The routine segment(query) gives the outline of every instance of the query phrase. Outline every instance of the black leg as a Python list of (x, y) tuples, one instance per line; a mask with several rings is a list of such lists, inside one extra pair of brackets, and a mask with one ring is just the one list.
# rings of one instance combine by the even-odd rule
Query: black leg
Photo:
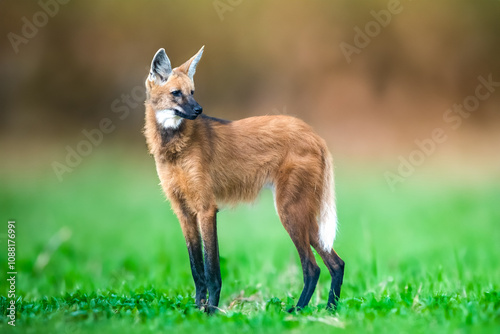
[(337, 255), (338, 260), (336, 269), (334, 273), (332, 273), (332, 280), (327, 307), (327, 308), (335, 310), (337, 307), (338, 300), (340, 296), (341, 290), (341, 286), (343, 282), (344, 270), (345, 264), (343, 260)]
[(207, 213), (199, 214), (199, 220), (203, 242), (205, 263), (205, 280), (207, 284), (209, 296), (207, 310), (208, 313), (214, 313), (218, 308), (222, 282), (220, 268), (216, 218), (216, 209)]
[(299, 250), (299, 254), (301, 261), (303, 271), (304, 283), (304, 287), (298, 302), (297, 305), (297, 309), (299, 310), (307, 306), (315, 290), (319, 277), (320, 273), (320, 269), (315, 260), (312, 252), (309, 246), (305, 250), (303, 249)]
[(198, 239), (195, 244), (189, 245), (188, 243), (188, 249), (192, 274), (196, 289), (196, 294), (195, 299), (196, 305), (200, 308), (206, 304), (207, 293), (207, 289), (205, 279), (204, 267), (202, 251), (201, 240), (198, 235)]
[(195, 216), (190, 214), (186, 210), (182, 210), (182, 214), (178, 215), (178, 216), (185, 239), (188, 251), (193, 279), (195, 284), (196, 292), (195, 299), (196, 305), (200, 308), (206, 303), (207, 293), (207, 289), (205, 280), (204, 265), (202, 249), (202, 244), (199, 230)]
[(330, 273), (332, 278), (328, 301), (327, 308), (335, 310), (337, 307), (338, 300), (340, 296), (341, 290), (341, 286), (343, 282), (344, 270), (345, 264), (344, 262), (333, 249), (329, 252), (325, 251), (320, 247), (314, 246), (318, 253), (322, 258)]
[[(298, 301), (296, 307), (299, 310), (307, 306), (315, 290), (320, 274), (320, 269), (315, 260), (310, 243), (309, 230), (314, 221), (313, 217), (304, 212), (304, 207), (308, 208), (307, 201), (302, 203), (303, 198), (299, 198), (299, 200), (288, 204), (283, 204), (283, 199), (280, 200), (279, 191), (277, 194), (277, 205), (280, 218), (284, 227), (290, 236), (298, 252), (300, 258), (303, 274), (304, 286)], [(295, 308), (288, 310), (292, 312)]]

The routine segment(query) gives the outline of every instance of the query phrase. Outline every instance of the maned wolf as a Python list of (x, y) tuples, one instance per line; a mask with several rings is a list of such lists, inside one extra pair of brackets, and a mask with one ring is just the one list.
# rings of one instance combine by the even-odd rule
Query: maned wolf
[(195, 90), (193, 78), (198, 63), (203, 53), (203, 46), (198, 53), (179, 67), (172, 69), (170, 61), (163, 48), (155, 54), (146, 83), (147, 94), (144, 132), (150, 153), (154, 156), (161, 185), (179, 220), (187, 245), (192, 273), (196, 289), (196, 304), (210, 313), (217, 309), (222, 284), (220, 271), (216, 221), (217, 205), (253, 201), (263, 186), (270, 185), (273, 189), (276, 208), (281, 222), (298, 250), (303, 270), (304, 287), (297, 304), (298, 309), (305, 307), (311, 299), (319, 277), (320, 269), (315, 260), (311, 246), (316, 250), (326, 264), (332, 278), (327, 307), (335, 309), (340, 292), (344, 271), (344, 262), (333, 249), (337, 226), (332, 161), (324, 140), (314, 133), (310, 126), (296, 118), (285, 116), (271, 116), (253, 117), (235, 121), (227, 121), (202, 115), (202, 108), (193, 97)]

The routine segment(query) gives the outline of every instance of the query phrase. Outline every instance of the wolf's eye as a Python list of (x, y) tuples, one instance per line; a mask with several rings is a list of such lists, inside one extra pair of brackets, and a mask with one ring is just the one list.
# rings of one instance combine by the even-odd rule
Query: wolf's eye
[(182, 92), (179, 90), (175, 90), (171, 92), (172, 95), (176, 97), (178, 97), (182, 96)]
[(194, 95), (194, 90), (191, 90), (191, 95)]

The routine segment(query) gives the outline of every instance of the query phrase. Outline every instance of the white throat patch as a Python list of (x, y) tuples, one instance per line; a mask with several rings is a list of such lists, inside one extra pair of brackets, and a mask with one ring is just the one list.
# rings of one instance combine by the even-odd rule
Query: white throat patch
[(165, 128), (170, 128), (177, 129), (180, 125), (183, 119), (175, 114), (175, 110), (173, 109), (166, 109), (162, 110), (155, 111), (155, 115), (158, 123), (162, 125)]

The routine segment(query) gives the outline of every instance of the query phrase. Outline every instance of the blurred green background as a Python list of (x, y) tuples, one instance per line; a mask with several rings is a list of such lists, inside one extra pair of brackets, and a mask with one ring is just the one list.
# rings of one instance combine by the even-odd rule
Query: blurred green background
[[(475, 95), (481, 77), (500, 83), (500, 1), (284, 1), (73, 1), (63, 4), (52, 1), (1, 1), (0, 50), (0, 187), (1, 249), (5, 249), (7, 219), (17, 220), (18, 293), (22, 297), (18, 323), (27, 331), (92, 331), (205, 330), (234, 331), (234, 327), (248, 331), (348, 329), (361, 332), (368, 331), (497, 329), (500, 322), (499, 262), (500, 218), (500, 87), (494, 89), (457, 127), (444, 119), (449, 109)], [(335, 159), (340, 230), (335, 248), (347, 263), (341, 306), (335, 323), (318, 310), (326, 303), (329, 277), (323, 264), (320, 282), (311, 302), (313, 310), (302, 316), (271, 312), (275, 303), (280, 310), (297, 300), (302, 284), (300, 265), (294, 248), (276, 216), (270, 194), (266, 190), (255, 204), (219, 213), (223, 285), (221, 307), (228, 312), (225, 318), (206, 319), (191, 311), (185, 314), (182, 303), (166, 307), (164, 299), (183, 297), (189, 310), (194, 290), (182, 233), (158, 185), (153, 159), (148, 155), (142, 133), (144, 84), (153, 54), (163, 46), (175, 67), (191, 57), (203, 44), (206, 50), (196, 72), (196, 98), (209, 116), (232, 119), (268, 114), (289, 114), (307, 121), (326, 140)], [(425, 154), (415, 141), (428, 142), (435, 128), (443, 129), (447, 139)], [(419, 156), (419, 162), (392, 187), (387, 181), (387, 173), (400, 174), (400, 163)], [(98, 135), (91, 146), (85, 133), (95, 133), (104, 119), (110, 119), (112, 131)], [(398, 14), (391, 14), (389, 23), (374, 31), (378, 17), (398, 4)], [(135, 300), (129, 308), (110, 305), (111, 294)], [(7, 286), (3, 277), (7, 256), (1, 254), (1, 294), (4, 307)], [(343, 49), (347, 44), (358, 49), (347, 58)], [(55, 163), (68, 166), (66, 172), (55, 173)], [(366, 35), (363, 47), (359, 46), (359, 29)], [(68, 162), (68, 151), (83, 153)], [(108, 301), (97, 305), (93, 293)]]

